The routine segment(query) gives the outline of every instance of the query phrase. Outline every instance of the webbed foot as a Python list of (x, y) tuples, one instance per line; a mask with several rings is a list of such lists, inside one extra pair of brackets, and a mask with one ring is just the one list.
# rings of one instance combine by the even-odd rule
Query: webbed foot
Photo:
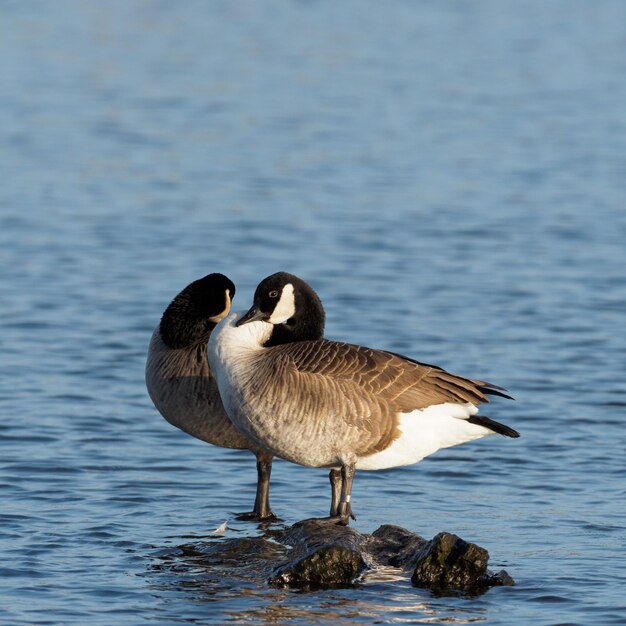
[(279, 521), (279, 519), (271, 510), (264, 512), (258, 512), (254, 511), (246, 512), (239, 513), (235, 515), (235, 518), (240, 521), (266, 522), (267, 521)]

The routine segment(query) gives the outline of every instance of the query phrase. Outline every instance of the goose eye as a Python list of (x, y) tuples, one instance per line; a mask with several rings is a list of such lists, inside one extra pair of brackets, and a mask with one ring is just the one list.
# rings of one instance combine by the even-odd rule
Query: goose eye
[(277, 290), (274, 290), (270, 291), (269, 294), (268, 294), (270, 298), (274, 298), (278, 297), (278, 292)]

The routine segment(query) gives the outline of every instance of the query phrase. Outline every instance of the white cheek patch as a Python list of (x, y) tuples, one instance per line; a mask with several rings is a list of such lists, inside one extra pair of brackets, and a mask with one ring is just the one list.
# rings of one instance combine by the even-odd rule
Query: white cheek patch
[(274, 325), (283, 323), (295, 315), (295, 306), (294, 287), (290, 282), (283, 289), (279, 300), (271, 316), (268, 321)]

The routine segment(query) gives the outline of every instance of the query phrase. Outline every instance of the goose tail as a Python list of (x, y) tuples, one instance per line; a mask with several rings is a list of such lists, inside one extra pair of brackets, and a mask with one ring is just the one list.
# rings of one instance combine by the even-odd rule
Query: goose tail
[(468, 422), (474, 424), (482, 426), (498, 434), (513, 438), (517, 438), (521, 435), (519, 432), (503, 424), (491, 419), (488, 417), (480, 415), (474, 415), (468, 418)]

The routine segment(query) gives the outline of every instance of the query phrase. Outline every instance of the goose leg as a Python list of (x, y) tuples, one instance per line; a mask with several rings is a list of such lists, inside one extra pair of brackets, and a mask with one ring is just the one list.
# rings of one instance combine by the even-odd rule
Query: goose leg
[(254, 511), (260, 519), (273, 518), (275, 516), (271, 509), (269, 499), (269, 491), (272, 462), (272, 456), (267, 457), (259, 455), (257, 458), (257, 472), (258, 476), (257, 487), (257, 491), (255, 500)]
[(354, 464), (348, 464), (342, 466), (341, 470), (332, 469), (329, 475), (332, 491), (332, 496), (330, 516), (323, 518), (312, 518), (303, 520), (297, 523), (300, 524), (310, 522), (314, 522), (332, 525), (339, 525), (348, 526), (350, 518), (356, 519), (351, 509), (350, 503), (350, 499), (352, 484), (355, 473), (355, 468)]
[[(343, 479), (342, 478), (342, 470), (338, 469), (330, 469), (329, 478), (331, 485), (331, 500), (330, 517), (333, 518), (338, 516), (341, 497)], [(356, 521), (356, 518), (352, 510), (349, 502), (348, 501), (346, 514), (354, 520)]]
[(337, 510), (338, 524), (344, 525), (348, 525), (350, 517), (356, 520), (352, 511), (350, 502), (351, 498), (351, 493), (353, 481), (355, 474), (355, 464), (353, 463), (342, 465), (341, 470), (342, 487), (341, 492), (341, 499)]
[(238, 514), (236, 519), (243, 520), (260, 520), (275, 519), (276, 517), (271, 509), (269, 501), (269, 488), (273, 456), (269, 454), (260, 452), (256, 454), (257, 462), (257, 487), (254, 508), (252, 512)]
[(337, 515), (340, 500), (342, 484), (341, 470), (332, 468), (329, 473), (329, 478), (331, 485), (331, 498), (330, 517), (333, 517)]

